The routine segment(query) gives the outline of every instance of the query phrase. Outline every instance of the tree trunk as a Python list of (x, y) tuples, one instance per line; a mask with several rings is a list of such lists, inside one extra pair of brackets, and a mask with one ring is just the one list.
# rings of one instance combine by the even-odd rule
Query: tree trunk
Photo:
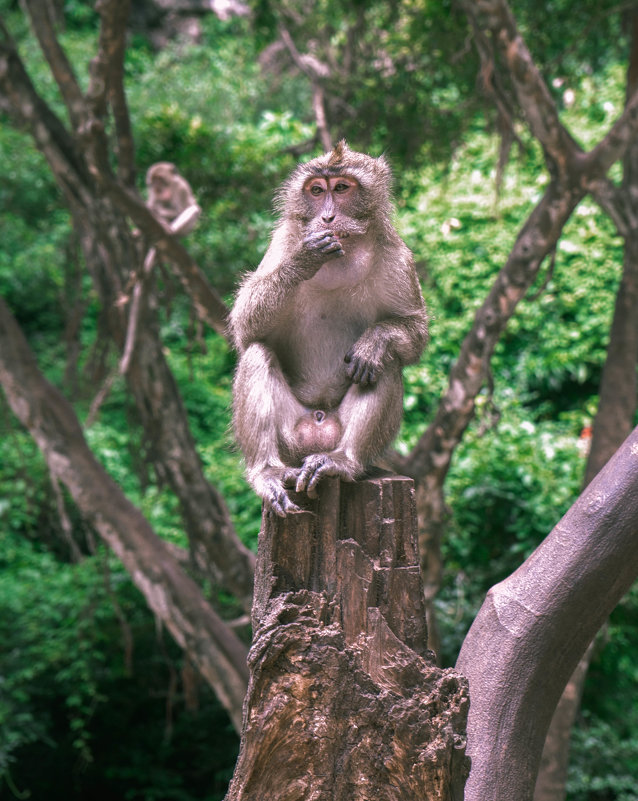
[[(618, 230), (624, 241), (623, 275), (618, 289), (606, 358), (600, 383), (598, 407), (594, 423), (592, 440), (584, 478), (584, 487), (588, 485), (612, 456), (632, 430), (637, 402), (638, 328), (638, 207), (636, 199), (638, 188), (638, 145), (632, 142), (623, 159), (623, 179), (621, 188), (611, 192), (604, 198), (603, 207), (617, 223)], [(554, 714), (546, 739), (533, 801), (561, 801), (565, 800), (572, 725), (575, 721), (580, 705), (593, 648), (593, 642), (583, 656), (567, 684)], [(630, 100), (638, 88), (638, 13), (635, 9), (630, 13), (632, 46), (627, 78), (626, 100)]]
[(568, 679), (598, 629), (638, 575), (638, 427), (534, 553), (512, 576), (491, 589), (465, 640), (455, 668), (469, 679), (471, 705), (468, 720), (468, 751), (473, 763), (466, 789), (465, 801), (530, 801), (550, 720)]
[(282, 518), (264, 515), (259, 541), (253, 611), (254, 640), (249, 655), (250, 681), (245, 705), (240, 756), (226, 801), (365, 801), (413, 801), (417, 798), (461, 801), (467, 770), (463, 738), (468, 699), (464, 680), (453, 671), (437, 669), (427, 648), (423, 595), (416, 538), (416, 513), (412, 480), (401, 477), (388, 477), (347, 484), (334, 479), (322, 481), (319, 500), (306, 502), (309, 510)]

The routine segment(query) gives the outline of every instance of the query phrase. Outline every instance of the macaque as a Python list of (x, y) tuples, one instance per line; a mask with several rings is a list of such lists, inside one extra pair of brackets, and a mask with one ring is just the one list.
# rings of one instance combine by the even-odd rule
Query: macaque
[[(167, 162), (158, 162), (150, 167), (146, 174), (146, 183), (148, 191), (147, 207), (170, 234), (184, 236), (193, 230), (201, 213), (201, 209), (195, 199), (189, 183), (179, 174), (174, 164)], [(141, 272), (134, 284), (130, 299), (130, 306), (125, 343), (119, 368), (122, 375), (126, 374), (130, 366), (136, 344), (137, 332), (145, 283), (153, 272), (157, 258), (157, 251), (154, 246), (149, 248), (146, 254)], [(126, 303), (129, 299), (125, 294), (119, 303)]]
[(386, 160), (354, 152), (342, 141), (331, 152), (297, 167), (276, 196), (281, 216), (261, 265), (241, 283), (230, 318), (230, 330), (239, 355), (233, 394), (233, 418), (235, 434), (245, 458), (249, 481), (271, 511), (282, 517), (298, 509), (286, 489), (316, 497), (319, 479), (334, 475), (348, 482), (361, 477), (393, 440), (401, 422), (403, 399), (402, 367), (419, 360), (427, 339), (427, 317), (411, 253), (391, 225), (390, 170)]
[(146, 183), (148, 191), (147, 206), (171, 233), (186, 235), (192, 231), (201, 212), (188, 182), (179, 173), (174, 164), (167, 162), (158, 162), (149, 168), (146, 175)]

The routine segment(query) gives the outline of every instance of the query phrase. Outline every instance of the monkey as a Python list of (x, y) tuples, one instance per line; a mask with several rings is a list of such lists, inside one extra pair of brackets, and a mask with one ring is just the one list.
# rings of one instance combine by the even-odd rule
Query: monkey
[[(189, 183), (179, 173), (175, 165), (168, 162), (158, 162), (148, 169), (146, 175), (146, 183), (148, 191), (147, 207), (162, 224), (169, 234), (184, 236), (193, 231), (202, 210), (196, 201)], [(124, 376), (129, 369), (135, 348), (140, 314), (143, 305), (144, 285), (152, 274), (158, 255), (155, 247), (150, 247), (146, 254), (140, 275), (135, 278), (130, 298), (130, 308), (125, 343), (119, 367), (120, 373)], [(129, 300), (128, 296), (124, 295), (118, 302), (123, 305)], [(133, 232), (137, 237), (140, 232)]]
[(188, 181), (180, 175), (175, 165), (169, 162), (158, 162), (150, 167), (146, 174), (146, 184), (148, 192), (147, 206), (171, 233), (186, 235), (192, 231), (201, 212)]
[(428, 339), (428, 319), (411, 252), (392, 226), (391, 171), (386, 159), (355, 152), (342, 140), (329, 152), (297, 167), (277, 193), (275, 203), (280, 216), (261, 264), (241, 281), (229, 319), (229, 331), (239, 357), (233, 384), (233, 427), (246, 464), (247, 478), (270, 512), (283, 517), (300, 509), (286, 490), (317, 497), (317, 484), (323, 476), (335, 476), (345, 481), (357, 480), (381, 456), (398, 432), (403, 410), (402, 366), (418, 362)]

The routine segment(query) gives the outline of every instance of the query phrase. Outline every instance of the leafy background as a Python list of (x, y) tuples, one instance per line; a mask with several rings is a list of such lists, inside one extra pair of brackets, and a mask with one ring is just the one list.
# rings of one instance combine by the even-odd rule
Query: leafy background
[[(64, 495), (70, 529), (84, 556), (74, 562), (56, 492), (38, 452), (0, 397), (0, 778), (6, 797), (45, 799), (222, 799), (239, 745), (223, 709), (151, 615), (121, 567), (100, 545)], [(547, 180), (539, 151), (524, 135), (507, 164), (500, 192), (496, 191), (499, 142), (494, 119), (476, 91), (476, 66), (458, 10), (446, 3), (408, 2), (393, 8), (374, 2), (366, 11), (384, 33), (383, 46), (397, 70), (387, 75), (361, 59), (345, 92), (356, 114), (343, 121), (352, 146), (387, 155), (396, 169), (396, 225), (415, 254), (432, 318), (432, 341), (421, 363), (406, 370), (406, 413), (397, 448), (408, 451), (430, 419), (471, 319)], [(514, 570), (556, 523), (578, 494), (585, 462), (580, 434), (591, 423), (622, 260), (622, 245), (608, 219), (588, 200), (577, 209), (559, 244), (555, 268), (543, 293), (522, 303), (493, 358), (494, 398), (479, 397), (479, 414), (456, 454), (446, 487), (451, 519), (444, 543), (445, 577), (438, 603), (445, 664), (451, 664), (488, 587)], [(296, 162), (289, 149), (312, 136), (308, 84), (299, 74), (261, 70), (258, 57), (274, 38), (275, 27), (268, 3), (256, 3), (254, 20), (203, 18), (200, 44), (176, 40), (157, 52), (143, 32), (134, 33), (127, 55), (127, 84), (141, 174), (155, 160), (176, 161), (205, 211), (189, 242), (194, 257), (229, 302), (239, 275), (258, 264), (272, 226), (272, 191)], [(5, 167), (0, 190), (0, 289), (20, 321), (48, 377), (62, 387), (84, 419), (109, 358), (100, 352), (97, 303), (83, 270), (61, 198), (44, 163), (25, 135), (4, 124), (0, 127), (0, 160)], [(597, 646), (574, 739), (569, 801), (638, 801), (638, 709), (630, 702), (638, 680), (638, 592), (635, 587), (617, 608)], [(518, 3), (514, 8), (539, 62), (562, 81), (554, 88), (566, 122), (585, 146), (600, 137), (624, 104), (624, 43), (618, 20), (597, 3), (581, 3), (576, 24), (571, 3)], [(180, 385), (208, 476), (223, 492), (242, 540), (255, 548), (260, 505), (245, 483), (229, 430), (230, 387), (235, 357), (215, 334), (198, 331), (185, 298), (167, 275), (162, 285), (164, 345)], [(86, 437), (101, 461), (165, 539), (185, 546), (174, 497), (154, 480), (124, 387), (117, 382)], [(76, 0), (66, 3), (67, 24), (62, 40), (82, 81), (95, 48), (96, 20), (91, 7)], [(53, 85), (21, 14), (9, 0), (1, 3), (38, 88), (58, 107)], [(357, 4), (317, 3), (300, 26), (329, 26), (336, 45)], [(65, 329), (70, 312), (82, 305), (79, 362), (71, 370)], [(210, 596), (223, 615), (235, 614), (231, 600), (210, 586)], [(539, 27), (537, 20), (551, 13), (556, 25)]]

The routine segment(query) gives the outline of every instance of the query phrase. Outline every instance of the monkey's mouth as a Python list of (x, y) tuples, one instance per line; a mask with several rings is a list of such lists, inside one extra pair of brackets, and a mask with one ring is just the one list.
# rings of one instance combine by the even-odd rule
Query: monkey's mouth
[(346, 231), (336, 231), (335, 234), (338, 239), (348, 238), (351, 235)]

